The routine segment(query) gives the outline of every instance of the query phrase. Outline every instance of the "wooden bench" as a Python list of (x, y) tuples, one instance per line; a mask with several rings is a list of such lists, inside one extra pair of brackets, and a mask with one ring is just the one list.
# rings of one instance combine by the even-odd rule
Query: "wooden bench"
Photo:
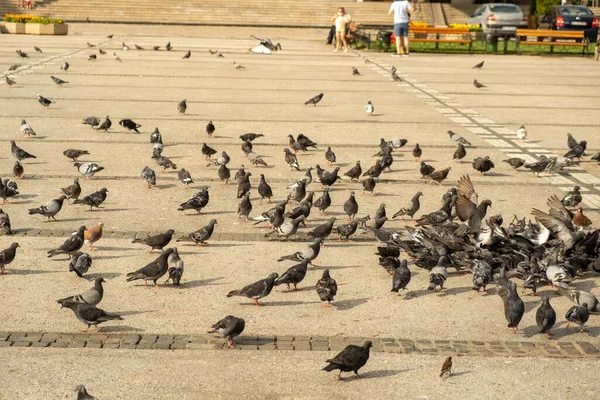
[(436, 47), (436, 51), (439, 47), (439, 43), (449, 43), (468, 44), (469, 48), (469, 53), (471, 53), (472, 47), (472, 41), (469, 29), (467, 28), (455, 28), (433, 27), (412, 27), (409, 29), (410, 41), (415, 42), (435, 43)]
[[(552, 53), (554, 46), (577, 47), (582, 47), (582, 56), (587, 56), (589, 40), (584, 35), (583, 31), (548, 30), (517, 29), (516, 50), (516, 54), (521, 54), (520, 47), (522, 45), (546, 45), (550, 46), (550, 52)], [(549, 39), (549, 41), (541, 41), (545, 38)], [(564, 40), (575, 40), (572, 42)], [(531, 41), (530, 38), (536, 39)]]

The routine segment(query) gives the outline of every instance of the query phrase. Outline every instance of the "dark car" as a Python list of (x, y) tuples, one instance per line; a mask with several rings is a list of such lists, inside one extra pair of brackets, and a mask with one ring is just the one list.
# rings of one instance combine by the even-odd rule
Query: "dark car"
[(584, 6), (566, 5), (552, 7), (548, 13), (542, 17), (539, 21), (538, 29), (561, 30), (579, 30), (583, 31), (586, 38), (591, 42), (596, 42), (598, 34), (598, 19), (590, 9)]

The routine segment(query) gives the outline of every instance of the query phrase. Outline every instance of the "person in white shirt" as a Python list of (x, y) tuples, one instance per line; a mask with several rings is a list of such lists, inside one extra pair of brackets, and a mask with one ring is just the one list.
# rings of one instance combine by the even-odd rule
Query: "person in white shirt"
[(410, 13), (413, 13), (415, 10), (411, 3), (406, 0), (400, 0), (391, 4), (388, 15), (394, 15), (394, 32), (396, 44), (396, 53), (392, 56), (409, 56), (409, 39), (408, 35), (409, 27)]
[(346, 13), (343, 7), (340, 7), (335, 15), (331, 19), (334, 23), (336, 31), (336, 48), (333, 52), (338, 52), (340, 49), (340, 42), (343, 42), (344, 46), (344, 52), (348, 52), (348, 47), (345, 35), (346, 35), (346, 26), (351, 20), (350, 15)]

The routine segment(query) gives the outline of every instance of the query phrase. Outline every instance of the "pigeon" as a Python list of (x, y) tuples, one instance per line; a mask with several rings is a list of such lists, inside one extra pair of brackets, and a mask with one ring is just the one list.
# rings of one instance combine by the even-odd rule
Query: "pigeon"
[(164, 173), (165, 172), (167, 168), (174, 169), (178, 168), (177, 167), (175, 163), (174, 163), (167, 157), (162, 156), (158, 155), (153, 155), (153, 157), (157, 165), (162, 168), (162, 173)]
[(324, 187), (329, 187), (331, 186), (339, 180), (341, 181), (341, 179), (338, 175), (340, 168), (336, 167), (333, 172), (324, 171), (320, 179), (321, 186)]
[(70, 65), (69, 63), (65, 61), (61, 66), (60, 69), (66, 72), (69, 69)]
[(87, 43), (88, 48), (93, 48), (96, 46), (88, 42)]
[(122, 61), (118, 55), (114, 52), (113, 53), (113, 57), (116, 61), (121, 62), (122, 62)]
[(66, 196), (66, 199), (78, 199), (81, 193), (81, 187), (79, 184), (79, 178), (74, 178), (73, 184), (65, 188), (61, 188), (62, 193)]
[(16, 180), (19, 180), (23, 174), (24, 172), (24, 167), (18, 162), (20, 161), (16, 161), (13, 167), (13, 175), (14, 175)]
[(191, 56), (191, 50), (187, 50), (189, 51), (181, 58), (184, 59), (189, 59)]
[(399, 76), (396, 73), (397, 70), (393, 67), (391, 72), (391, 76), (393, 80), (393, 81), (398, 82), (403, 82), (404, 80)]
[(304, 249), (296, 252), (292, 254), (280, 257), (277, 261), (281, 262), (286, 260), (300, 262), (308, 259), (309, 264), (313, 265), (312, 262), (314, 260), (318, 257), (322, 240), (321, 238), (316, 238), (313, 243), (312, 243)]
[(307, 232), (307, 236), (316, 239), (320, 239), (324, 240), (326, 238), (331, 234), (336, 218), (332, 217), (326, 222), (316, 227), (311, 231)]
[(14, 261), (16, 254), (16, 248), (21, 247), (18, 243), (14, 242), (8, 247), (0, 252), (0, 275), (5, 275), (5, 267), (9, 264)]
[(486, 262), (482, 260), (473, 260), (471, 268), (473, 273), (473, 276), (472, 280), (473, 284), (472, 289), (477, 292), (481, 290), (486, 291), (486, 288), (492, 278), (492, 267)]
[(441, 291), (445, 288), (443, 286), (448, 277), (448, 273), (447, 268), (448, 264), (448, 260), (446, 256), (443, 256), (438, 259), (436, 266), (433, 267), (430, 272), (429, 277), (430, 284), (429, 285), (428, 290), (433, 290), (437, 291), (437, 287), (439, 286)]
[(14, 71), (18, 69), (22, 64), (14, 64), (8, 68), (8, 71)]
[(366, 191), (374, 195), (374, 189), (376, 185), (377, 181), (372, 177), (368, 177), (368, 178), (363, 180), (362, 182), (363, 188), (363, 193), (364, 195)]
[(473, 85), (478, 89), (486, 87), (488, 87), (484, 85), (479, 82), (475, 79), (474, 78)]
[(344, 174), (344, 175), (349, 177), (351, 182), (355, 179), (359, 180), (360, 177), (362, 173), (362, 169), (360, 163), (360, 161), (357, 161), (354, 167), (353, 167), (348, 171)]
[(348, 238), (351, 236), (356, 232), (359, 222), (359, 221), (355, 219), (355, 220), (347, 224), (342, 225), (338, 225), (336, 228), (336, 232), (338, 233), (339, 237), (339, 241), (341, 241), (341, 237), (345, 237), (347, 241), (353, 241)]
[(550, 330), (554, 325), (556, 321), (556, 313), (549, 301), (549, 297), (545, 296), (544, 295), (542, 303), (536, 312), (536, 322), (540, 332), (550, 336)]
[(277, 273), (272, 273), (266, 278), (253, 283), (246, 286), (241, 289), (232, 291), (227, 294), (227, 297), (231, 297), (236, 296), (246, 297), (253, 300), (254, 304), (257, 306), (264, 306), (258, 300), (262, 299), (270, 294), (273, 288), (275, 280), (279, 277)]
[(23, 52), (20, 50), (16, 50), (16, 52), (20, 57), (24, 58), (28, 58), (28, 54), (24, 52)]
[(420, 164), (420, 168), (419, 170), (423, 178), (429, 175), (435, 171), (435, 168), (432, 166), (427, 164), (423, 161), (421, 161)]
[(34, 209), (29, 209), (28, 214), (31, 215), (36, 214), (40, 214), (48, 218), (49, 222), (51, 218), (55, 221), (57, 221), (55, 217), (60, 211), (62, 207), (63, 201), (67, 198), (64, 194), (57, 199), (50, 200), (46, 204)]
[(471, 143), (465, 139), (465, 138), (458, 134), (450, 130), (447, 131), (447, 132), (449, 136), (455, 143), (464, 145), (465, 146), (471, 146)]
[[(157, 281), (168, 272), (168, 257), (175, 252), (173, 248), (168, 248), (158, 257), (155, 260), (144, 267), (136, 271), (127, 274), (127, 282), (143, 279), (145, 286), (150, 279), (155, 284), (155, 288), (159, 288)], [(170, 242), (170, 235), (169, 240)]]
[(14, 157), (19, 161), (23, 161), (24, 159), (33, 158), (33, 159), (37, 158), (37, 157), (29, 153), (17, 146), (14, 140), (11, 140), (11, 151)]
[(134, 44), (134, 48), (137, 50), (144, 50), (144, 48), (136, 44)]
[(168, 261), (169, 267), (168, 272), (168, 278), (165, 282), (165, 284), (172, 280), (174, 286), (180, 286), (180, 282), (184, 271), (184, 264), (179, 255), (177, 248), (173, 248), (173, 252), (171, 256)]
[(54, 83), (57, 84), (60, 88), (63, 84), (70, 83), (54, 76), (50, 76)]
[(571, 289), (567, 289), (557, 284), (556, 288), (560, 294), (567, 297), (576, 304), (580, 305), (587, 304), (588, 311), (597, 313), (600, 312), (600, 303), (598, 299), (592, 294), (581, 290)]
[(106, 199), (108, 190), (105, 188), (101, 188), (101, 189), (86, 196), (80, 199), (76, 199), (72, 204), (82, 204), (90, 206), (90, 211), (92, 211), (93, 207), (100, 208), (100, 206)]
[(75, 390), (77, 393), (77, 400), (98, 400), (97, 398), (89, 394), (86, 389), (84, 385), (78, 385)]
[(349, 345), (342, 351), (333, 358), (325, 361), (329, 363), (323, 370), (329, 372), (336, 370), (340, 370), (337, 376), (341, 381), (341, 373), (353, 371), (358, 377), (358, 372), (367, 362), (369, 358), (369, 350), (372, 346), (372, 341), (367, 341), (361, 346), (353, 345)]
[(574, 214), (572, 221), (573, 225), (582, 229), (586, 228), (592, 225), (592, 221), (586, 216), (583, 213), (583, 208), (579, 207)]
[(447, 177), (451, 169), (451, 167), (449, 167), (442, 170), (436, 171), (435, 171), (424, 177), (424, 178), (430, 182), (435, 182), (439, 184), (441, 187), (441, 182), (443, 182)]
[(523, 124), (522, 124), (518, 130), (516, 132), (516, 138), (519, 140), (523, 141), (527, 139), (527, 134), (528, 136), (527, 130)]
[(303, 214), (293, 219), (285, 221), (279, 226), (270, 233), (265, 234), (265, 237), (270, 237), (273, 233), (277, 233), (280, 237), (280, 240), (284, 238), (289, 240), (289, 237), (295, 235), (298, 229), (298, 225), (306, 218)]
[(79, 227), (78, 231), (67, 239), (61, 246), (56, 249), (51, 250), (47, 252), (49, 258), (57, 255), (64, 254), (70, 255), (78, 251), (83, 246), (84, 242), (84, 232), (87, 228), (83, 225)]
[(567, 152), (564, 156), (566, 158), (571, 159), (576, 158), (579, 160), (583, 156), (587, 146), (587, 141), (581, 141)]
[(392, 288), (391, 292), (393, 292), (399, 295), (399, 290), (405, 290), (411, 280), (411, 272), (407, 265), (407, 260), (402, 260), (399, 265), (395, 270), (393, 274), (392, 284)]
[(179, 113), (184, 115), (187, 109), (187, 104), (186, 99), (183, 99), (182, 101), (178, 103), (177, 108)]
[(95, 128), (98, 131), (102, 130), (106, 132), (108, 131), (108, 129), (112, 126), (112, 122), (110, 119), (108, 115), (107, 115), (105, 119), (99, 126)]
[(239, 64), (234, 61), (233, 64), (234, 67), (238, 70), (243, 70), (246, 68), (243, 65)]
[(101, 302), (103, 298), (104, 290), (102, 284), (106, 281), (100, 277), (95, 279), (93, 287), (87, 290), (82, 293), (57, 300), (57, 303), (61, 304), (61, 306), (69, 302), (73, 302), (95, 306)]
[(5, 76), (5, 80), (6, 84), (10, 87), (12, 87), (13, 84), (14, 86), (17, 82), (7, 76)]
[(231, 315), (229, 315), (224, 318), (213, 325), (212, 326), (212, 330), (208, 331), (209, 334), (216, 333), (219, 337), (227, 339), (228, 348), (235, 348), (236, 343), (233, 338), (240, 335), (243, 331), (245, 327), (245, 320)]
[(83, 277), (83, 274), (87, 273), (92, 264), (92, 259), (89, 254), (79, 251), (72, 254), (69, 266), (69, 272), (75, 272), (79, 277)]
[(526, 160), (522, 159), (523, 158), (513, 157), (515, 158), (511, 158), (501, 161), (508, 164), (517, 172), (518, 169), (526, 163)]
[(336, 162), (336, 156), (334, 152), (332, 151), (330, 146), (329, 146), (326, 151), (325, 156), (326, 160), (328, 161), (330, 165)]
[(209, 196), (208, 187), (203, 187), (200, 191), (193, 195), (189, 200), (185, 202), (180, 204), (178, 211), (182, 211), (190, 209), (196, 210), (198, 214), (201, 214), (201, 210), (206, 207), (209, 201)]
[(204, 142), (201, 151), (205, 156), (205, 159), (209, 160), (212, 156), (213, 155), (217, 153), (217, 150), (209, 146), (205, 143)]
[(298, 162), (297, 157), (293, 154), (291, 152), (288, 148), (284, 148), (285, 160), (288, 165), (289, 165), (291, 170), (295, 169), (295, 170), (299, 171), (300, 168)]
[(62, 304), (62, 307), (69, 308), (74, 312), (77, 319), (87, 325), (87, 328), (83, 329), (82, 332), (87, 332), (92, 325), (96, 326), (101, 323), (113, 320), (122, 320), (123, 318), (119, 315), (107, 313), (105, 311), (94, 306), (83, 303), (68, 301)]
[(209, 137), (213, 137), (212, 136), (215, 131), (215, 126), (212, 121), (209, 121), (207, 125), (206, 126), (206, 133), (207, 133)]
[(315, 106), (320, 102), (323, 97), (323, 95), (325, 94), (321, 93), (316, 96), (310, 99), (304, 103), (305, 105), (312, 104)]
[(584, 304), (571, 307), (566, 313), (565, 318), (568, 322), (567, 329), (570, 328), (570, 324), (574, 323), (580, 326), (580, 332), (585, 332), (583, 327), (588, 320), (590, 315), (586, 302)]
[(103, 49), (99, 48), (98, 50), (100, 55), (105, 55), (107, 54)]
[(460, 164), (462, 159), (466, 156), (466, 152), (465, 148), (463, 144), (458, 144), (458, 146), (455, 152), (454, 151), (453, 159), (458, 161), (459, 165)]
[(330, 307), (332, 301), (337, 293), (337, 284), (335, 280), (330, 277), (330, 273), (328, 269), (324, 269), (322, 277), (317, 283), (315, 288), (318, 295), (320, 299), (323, 303), (322, 304), (323, 307)]
[(219, 168), (218, 172), (219, 180), (220, 178), (222, 184), (228, 184), (231, 174), (229, 168), (225, 165), (221, 165)]
[(370, 116), (372, 116), (374, 111), (374, 107), (371, 101), (369, 99), (365, 108), (366, 113)]
[(505, 317), (508, 323), (508, 327), (511, 332), (516, 333), (519, 324), (524, 314), (525, 309), (524, 304), (518, 294), (516, 285), (514, 282), (510, 282), (508, 297), (506, 298), (505, 305)]
[(418, 143), (417, 143), (414, 148), (412, 152), (414, 159), (415, 162), (419, 162), (422, 155), (422, 149), (420, 148)]
[(581, 195), (580, 188), (579, 186), (575, 186), (572, 191), (570, 191), (565, 195), (561, 201), (562, 205), (567, 208), (576, 208), (582, 201), (583, 200)]
[(19, 194), (18, 190), (18, 186), (15, 180), (5, 178), (4, 180), (0, 180), (0, 196), (3, 200), (3, 204), (7, 203), (9, 198), (15, 196)]
[(472, 69), (478, 69), (483, 67), (484, 63), (484, 61), (481, 62), (472, 67)]
[(353, 77), (355, 75), (361, 75), (357, 68), (353, 66), (352, 69), (352, 73)]
[(243, 196), (241, 201), (238, 206), (238, 219), (240, 219), (244, 217), (246, 222), (248, 221), (249, 215), (252, 210), (252, 205), (250, 199), (250, 193), (246, 192)]
[(225, 165), (229, 163), (230, 162), (230, 158), (228, 154), (224, 151), (220, 154), (222, 155), (216, 159), (218, 160), (212, 161), (214, 162), (208, 164), (207, 166), (214, 165)]
[(573, 136), (569, 133), (567, 133), (567, 144), (569, 149), (572, 149), (579, 144)]
[(312, 181), (312, 174), (311, 172), (313, 168), (312, 167), (308, 167), (305, 173), (305, 175), (296, 182), (288, 186), (288, 188), (295, 188), (299, 186), (300, 182), (304, 182), (305, 187), (309, 185)]
[(104, 223), (98, 223), (97, 226), (91, 228), (84, 231), (84, 243), (89, 246), (90, 251), (94, 251), (94, 244), (101, 239), (103, 233), (103, 229)]
[(158, 51), (159, 50), (161, 46), (153, 46), (153, 50), (156, 51)]
[(191, 176), (189, 172), (183, 168), (178, 172), (178, 179), (186, 186), (190, 185), (190, 184), (194, 183)]
[(600, 165), (600, 152), (599, 152), (595, 154), (590, 158), (593, 160), (598, 162), (598, 165)]
[[(452, 372), (452, 356), (448, 356), (444, 362), (440, 373), (440, 377), (443, 379), (447, 378), (447, 377), (451, 376)], [(475, 66), (479, 69), (480, 67)], [(483, 63), (484, 62), (481, 63), (481, 67)]]
[(93, 128), (99, 125), (100, 125), (100, 119), (94, 116), (84, 118), (81, 124), (88, 125)]
[(11, 227), (10, 218), (8, 214), (6, 213), (1, 209), (0, 210), (0, 235), (12, 235), (13, 233)]
[(242, 141), (249, 141), (251, 142), (260, 137), (264, 137), (264, 135), (262, 134), (251, 133), (247, 133), (242, 135), (239, 137)]
[(39, 94), (37, 94), (37, 99), (40, 104), (45, 108), (49, 108), (50, 104), (51, 104), (54, 102), (44, 97)]
[(260, 179), (258, 187), (258, 192), (261, 197), (259, 204), (262, 204), (262, 200), (267, 197), (270, 204), (271, 202), (271, 197), (273, 197), (273, 193), (271, 187), (266, 181), (264, 175), (265, 174), (260, 174)]
[(146, 183), (148, 189), (152, 188), (150, 187), (156, 185), (156, 176), (155, 171), (150, 168), (146, 165), (141, 172), (141, 177)]
[(150, 247), (149, 253), (151, 253), (155, 250), (160, 250), (164, 252), (163, 248), (168, 245), (171, 240), (174, 233), (174, 229), (170, 229), (164, 233), (159, 234), (142, 239), (134, 239), (131, 243), (139, 243), (144, 244)]
[(331, 199), (329, 194), (329, 190), (330, 189), (326, 188), (323, 193), (321, 197), (317, 199), (314, 203), (314, 206), (318, 208), (323, 216), (326, 214), (326, 210), (331, 204)]
[(295, 265), (291, 267), (279, 277), (274, 281), (274, 286), (278, 286), (282, 284), (286, 284), (289, 291), (290, 289), (290, 284), (294, 285), (294, 290), (298, 290), (297, 285), (302, 282), (306, 275), (307, 269), (308, 264), (310, 263), (310, 259), (303, 259), (300, 263)]
[(133, 120), (129, 119), (124, 119), (119, 121), (119, 125), (120, 125), (128, 130), (128, 132), (132, 130), (136, 132), (136, 133), (140, 133), (138, 129), (139, 127), (140, 129), (141, 125), (134, 122)]
[[(216, 219), (212, 219), (209, 224), (203, 227), (198, 230), (188, 234), (188, 238), (195, 242), (198, 247), (202, 245), (207, 244), (206, 241), (209, 240), (213, 233), (214, 229), (214, 225), (218, 223)], [(182, 241), (186, 239), (177, 239), (177, 243), (178, 242)]]
[(64, 155), (68, 158), (69, 158), (74, 162), (76, 162), (80, 156), (81, 157), (83, 155), (87, 155), (91, 154), (86, 150), (68, 149), (64, 151), (63, 152), (63, 156)]
[(478, 170), (483, 177), (488, 171), (495, 167), (494, 163), (489, 159), (489, 156), (485, 156), (484, 158), (480, 157), (478, 157), (473, 161), (472, 165), (473, 169)]
[(412, 198), (409, 203), (405, 204), (401, 209), (392, 216), (393, 219), (399, 216), (402, 216), (402, 220), (404, 220), (404, 216), (407, 215), (411, 217), (414, 221), (414, 216), (420, 208), (420, 202), (419, 198), (424, 194), (419, 190)]
[(170, 41), (165, 45), (165, 49), (168, 51), (169, 51), (173, 48), (172, 47), (170, 43)]
[(22, 119), (20, 127), (20, 130), (23, 135), (34, 136), (36, 136), (36, 133), (26, 121), (25, 119)]
[(249, 192), (251, 188), (250, 177), (252, 175), (250, 172), (246, 172), (245, 175), (238, 180), (237, 199), (242, 198), (245, 194)]
[(352, 221), (355, 215), (357, 214), (359, 207), (358, 203), (356, 202), (355, 195), (354, 191), (352, 191), (349, 198), (344, 204), (344, 210), (348, 216), (349, 217), (349, 221)]

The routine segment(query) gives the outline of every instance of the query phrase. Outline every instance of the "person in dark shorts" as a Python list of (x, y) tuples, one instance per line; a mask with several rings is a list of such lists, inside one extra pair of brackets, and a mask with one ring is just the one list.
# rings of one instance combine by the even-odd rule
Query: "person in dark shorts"
[(409, 27), (410, 13), (413, 13), (415, 10), (411, 3), (406, 0), (400, 0), (391, 4), (388, 15), (394, 15), (394, 32), (396, 43), (396, 53), (392, 56), (409, 56), (409, 39), (408, 35)]

